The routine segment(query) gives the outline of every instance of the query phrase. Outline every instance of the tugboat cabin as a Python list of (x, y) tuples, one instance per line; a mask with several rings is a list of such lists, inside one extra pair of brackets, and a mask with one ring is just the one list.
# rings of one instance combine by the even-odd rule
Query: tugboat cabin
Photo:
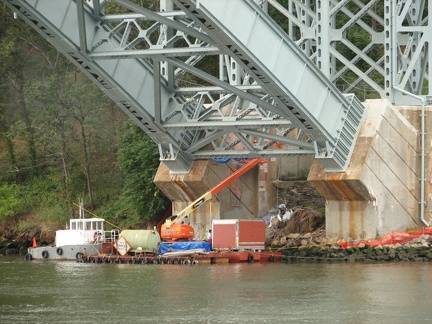
[(70, 219), (69, 229), (63, 230), (58, 230), (56, 233), (56, 246), (76, 245), (85, 244), (91, 244), (105, 242), (105, 220), (100, 218), (89, 218), (87, 219), (81, 218), (79, 219)]

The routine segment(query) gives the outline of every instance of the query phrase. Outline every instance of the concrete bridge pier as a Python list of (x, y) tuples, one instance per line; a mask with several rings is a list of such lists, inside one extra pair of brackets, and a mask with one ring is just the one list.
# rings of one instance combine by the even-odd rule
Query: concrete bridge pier
[[(254, 219), (259, 215), (259, 206), (263, 198), (261, 192), (267, 188), (258, 188), (258, 183), (262, 184), (261, 177), (265, 177), (266, 168), (255, 166), (255, 167), (248, 171), (239, 178), (230, 184), (209, 201), (197, 208), (194, 212), (189, 215), (188, 220), (195, 230), (195, 239), (199, 240), (205, 238), (206, 231), (211, 228), (212, 219)], [(245, 162), (232, 160), (227, 163), (218, 163), (212, 160), (197, 160), (193, 162), (190, 172), (186, 174), (171, 174), (169, 169), (164, 163), (160, 163), (159, 168), (154, 180), (155, 183), (172, 202), (173, 210), (173, 215), (179, 212), (242, 166)]]
[[(320, 163), (315, 160), (312, 165), (308, 179), (326, 200), (326, 228), (327, 236), (332, 237), (356, 240), (372, 239), (392, 231), (402, 231), (425, 226), (421, 219), (420, 207), (425, 206), (424, 219), (429, 224), (431, 217), (431, 136), (427, 133), (426, 140), (426, 150), (425, 167), (426, 171), (425, 192), (425, 201), (421, 203), (421, 178), (420, 107), (394, 107), (386, 100), (371, 100), (364, 103), (368, 108), (365, 120), (361, 128), (351, 160), (345, 173), (326, 173)], [(432, 118), (426, 118), (426, 130), (432, 126)]]

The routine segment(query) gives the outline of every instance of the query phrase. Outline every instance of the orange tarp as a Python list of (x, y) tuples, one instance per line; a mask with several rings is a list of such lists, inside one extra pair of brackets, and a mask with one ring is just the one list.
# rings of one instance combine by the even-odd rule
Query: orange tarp
[(400, 244), (404, 244), (408, 242), (412, 241), (421, 236), (426, 235), (432, 235), (432, 227), (425, 227), (420, 229), (412, 231), (406, 232), (399, 232), (393, 231), (377, 239), (368, 241), (362, 241), (354, 243), (344, 242), (338, 244), (343, 248), (354, 247), (358, 246), (362, 244), (369, 246), (389, 245), (398, 243)]

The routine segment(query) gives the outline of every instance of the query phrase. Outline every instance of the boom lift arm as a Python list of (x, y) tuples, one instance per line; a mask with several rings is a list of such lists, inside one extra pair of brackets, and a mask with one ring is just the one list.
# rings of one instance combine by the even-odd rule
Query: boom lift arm
[(167, 218), (161, 229), (161, 239), (168, 240), (189, 239), (194, 237), (194, 232), (193, 227), (187, 224), (181, 224), (181, 222), (197, 208), (209, 200), (224, 188), (256, 165), (263, 161), (260, 159), (252, 159), (232, 174), (223, 180), (210, 190), (205, 193), (194, 201), (189, 205), (178, 213)]

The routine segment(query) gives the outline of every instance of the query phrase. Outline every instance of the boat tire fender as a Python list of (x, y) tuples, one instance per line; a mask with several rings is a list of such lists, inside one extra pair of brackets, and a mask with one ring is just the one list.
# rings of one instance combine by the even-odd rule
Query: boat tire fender
[(249, 254), (248, 257), (248, 261), (249, 263), (253, 263), (254, 261), (254, 256), (251, 254)]
[(25, 258), (26, 261), (31, 261), (33, 257), (32, 256), (30, 253), (26, 253)]
[(57, 255), (62, 255), (63, 251), (64, 250), (60, 247), (59, 246), (56, 250)]
[(77, 252), (76, 255), (76, 259), (78, 260), (82, 260), (84, 255), (82, 252)]
[(42, 252), (42, 256), (44, 259), (48, 258), (49, 254), (47, 250), (45, 250)]
[(269, 262), (272, 263), (274, 263), (274, 257), (272, 254), (269, 258)]

